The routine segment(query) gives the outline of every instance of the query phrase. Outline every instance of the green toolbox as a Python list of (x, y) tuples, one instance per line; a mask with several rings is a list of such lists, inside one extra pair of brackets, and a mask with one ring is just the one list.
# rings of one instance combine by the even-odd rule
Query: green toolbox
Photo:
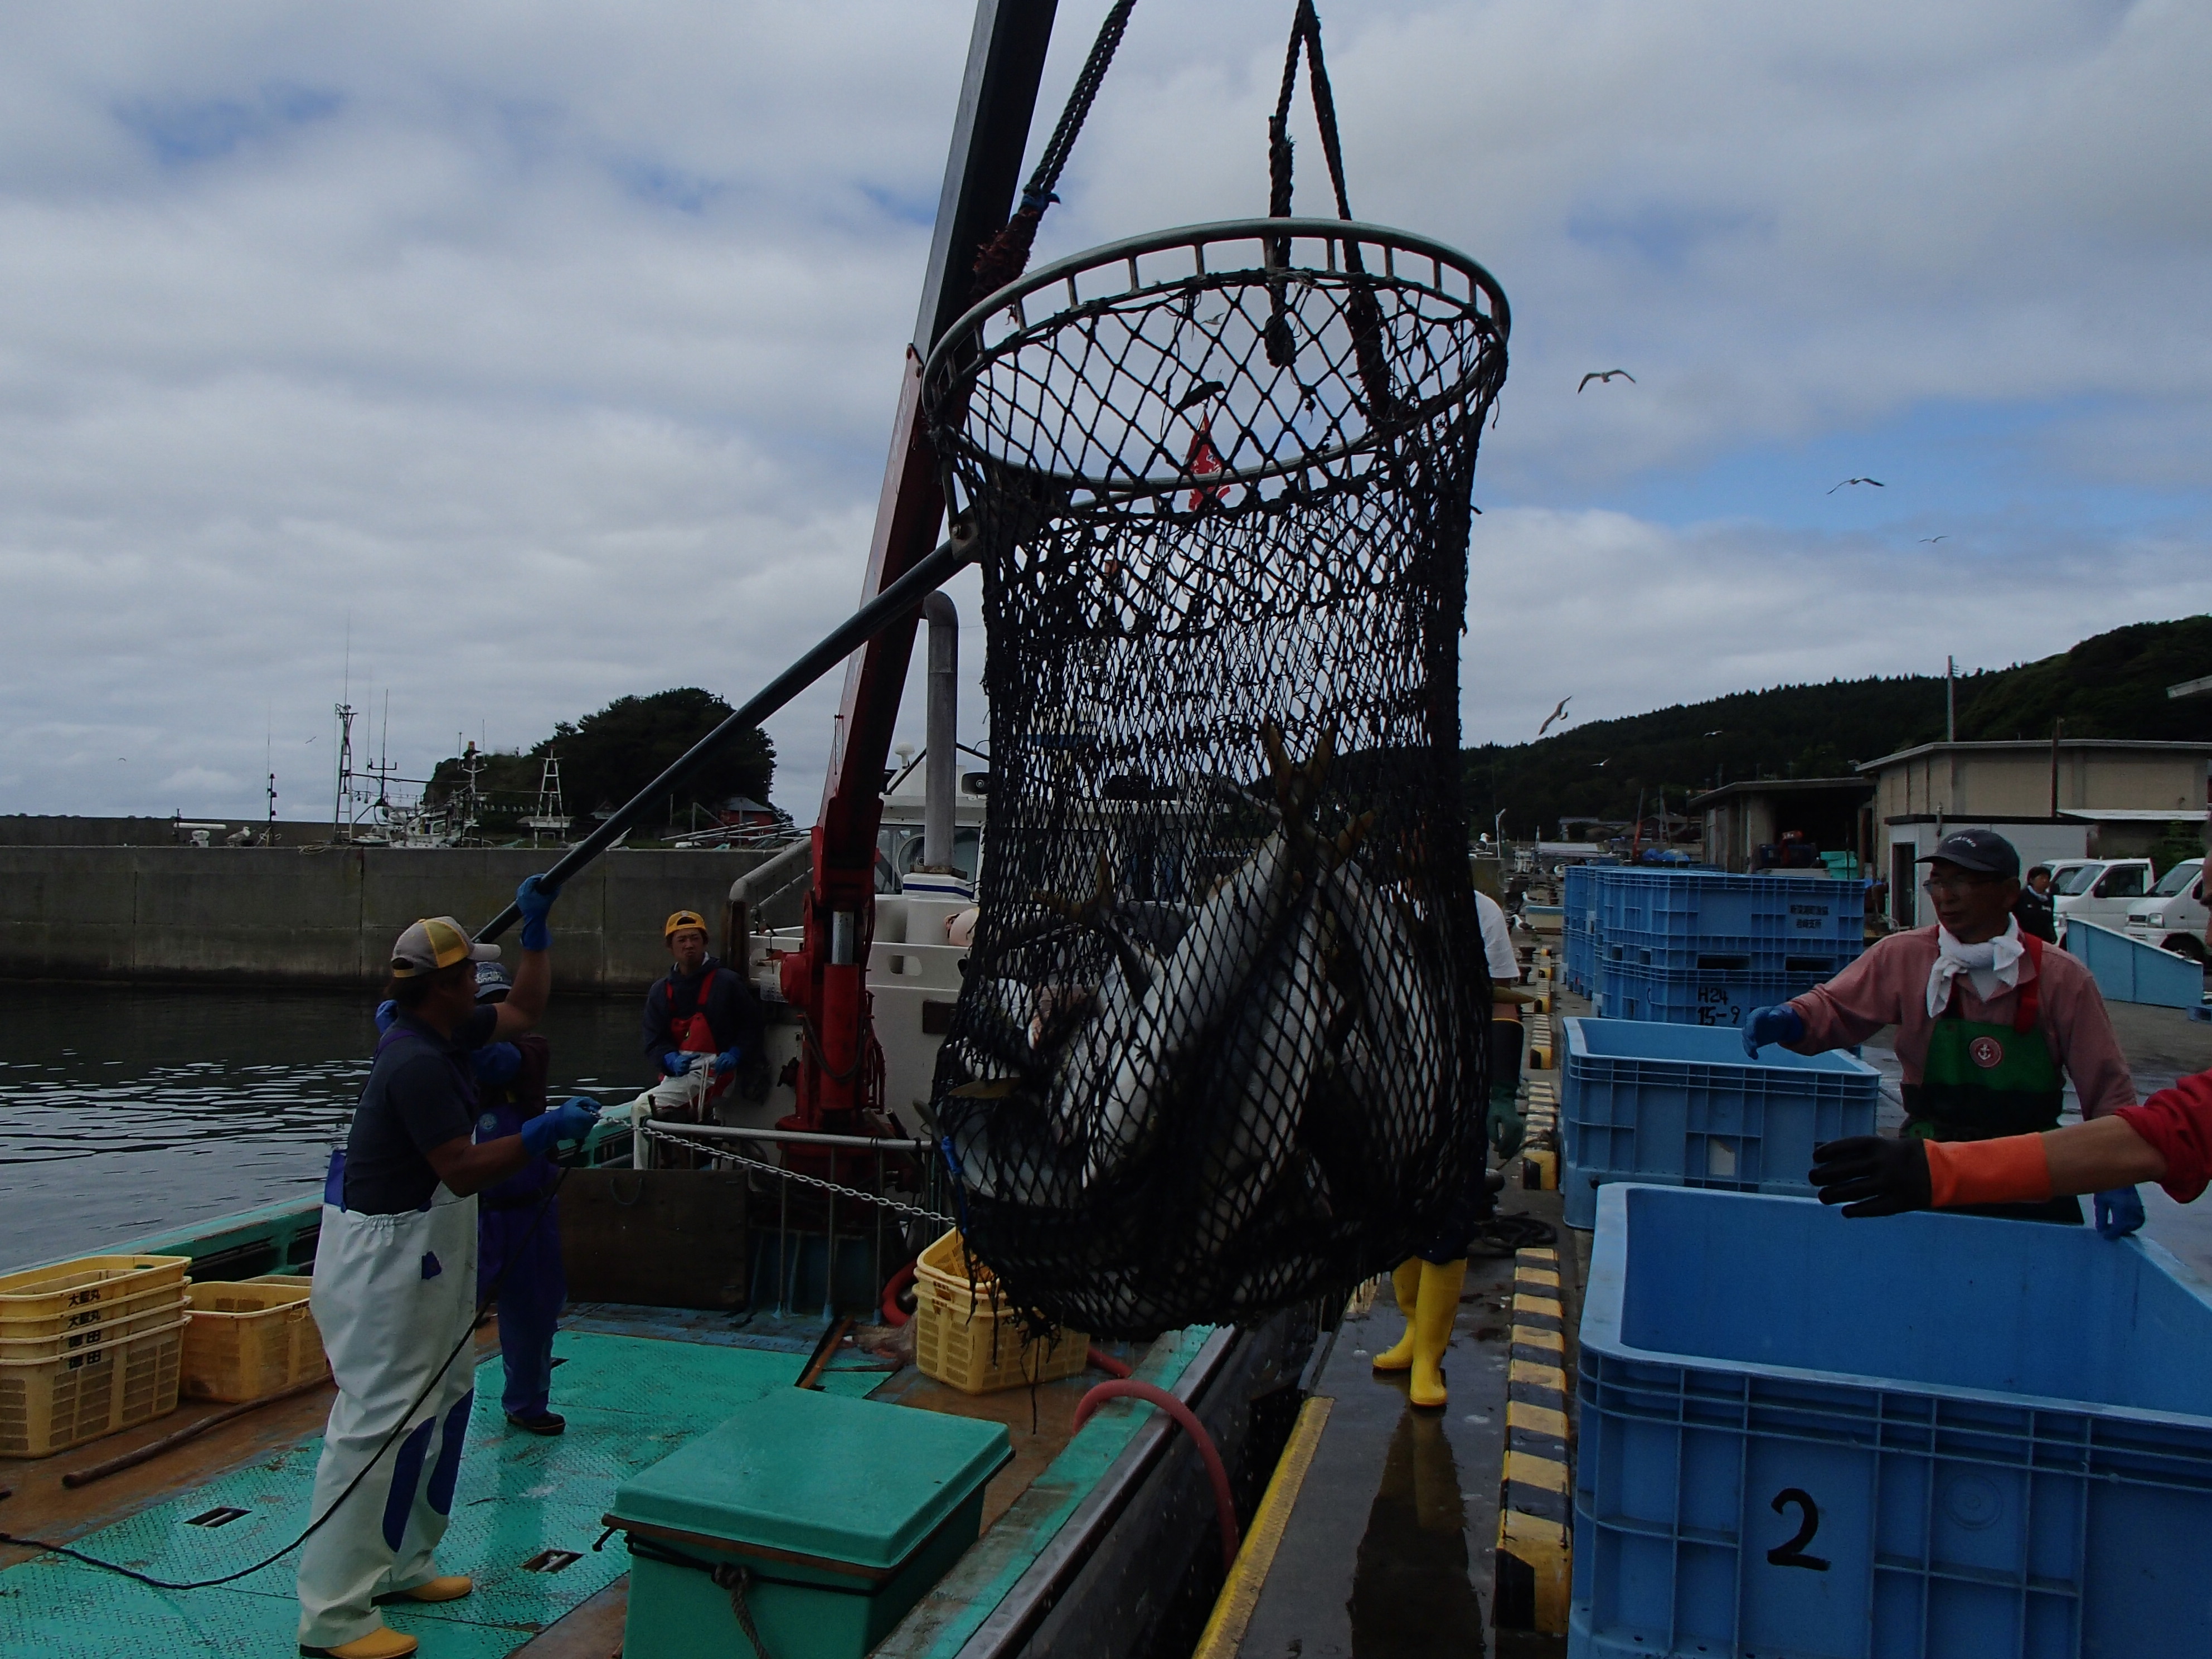
[(622, 1485), (605, 1524), (624, 1533), (633, 1559), (623, 1651), (626, 1659), (730, 1659), (732, 1655), (777, 1659), (861, 1659), (978, 1537), (985, 1483), (1012, 1458), (1009, 1433), (1002, 1425), (796, 1389), (781, 1389)]

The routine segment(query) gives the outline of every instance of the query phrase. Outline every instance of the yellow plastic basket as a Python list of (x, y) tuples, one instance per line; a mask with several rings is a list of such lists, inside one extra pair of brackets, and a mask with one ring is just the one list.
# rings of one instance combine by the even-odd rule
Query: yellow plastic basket
[(0, 1327), (0, 1363), (37, 1361), (77, 1352), (160, 1328), (185, 1316), (191, 1279), (185, 1280), (133, 1297), (96, 1304), (96, 1310), (82, 1310), (76, 1315), (57, 1315)]
[(1086, 1362), (1089, 1340), (1085, 1334), (1062, 1329), (1048, 1341), (1025, 1340), (987, 1267), (974, 1263), (974, 1279), (957, 1229), (927, 1248), (916, 1263), (915, 1364), (924, 1375), (972, 1395), (1055, 1380), (1081, 1372)]
[(191, 1264), (189, 1257), (149, 1255), (98, 1255), (0, 1276), (0, 1339), (49, 1334), (45, 1322), (59, 1317), (76, 1325), (97, 1324), (113, 1304), (151, 1292), (181, 1286)]
[(306, 1285), (254, 1281), (199, 1284), (190, 1290), (191, 1317), (183, 1347), (182, 1393), (191, 1399), (238, 1402), (257, 1400), (331, 1373), (312, 1314)]
[(58, 1357), (40, 1360), (0, 1360), (0, 1456), (40, 1458), (166, 1414), (177, 1405), (181, 1352), (188, 1319), (180, 1317), (167, 1325)]
[(136, 1321), (150, 1310), (168, 1308), (170, 1319), (182, 1316), (185, 1287), (191, 1282), (181, 1275), (172, 1280), (166, 1281), (125, 1294), (44, 1313), (0, 1316), (0, 1343), (30, 1341), (65, 1335), (95, 1333), (114, 1324)]

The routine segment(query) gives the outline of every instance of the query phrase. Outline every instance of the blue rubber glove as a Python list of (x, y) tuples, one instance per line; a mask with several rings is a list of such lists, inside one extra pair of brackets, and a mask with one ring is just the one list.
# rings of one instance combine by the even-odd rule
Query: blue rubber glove
[(574, 1097), (525, 1122), (519, 1133), (526, 1149), (534, 1156), (544, 1156), (559, 1141), (581, 1141), (597, 1122), (600, 1112), (596, 1102), (586, 1097)]
[(387, 1032), (395, 1022), (398, 1013), (398, 1006), (396, 1000), (387, 1000), (380, 1003), (375, 1012), (375, 1024), (380, 1036)]
[(473, 1051), (471, 1058), (476, 1078), (482, 1084), (496, 1086), (507, 1083), (520, 1070), (521, 1055), (518, 1046), (509, 1042), (484, 1045)]
[(665, 1076), (676, 1077), (687, 1074), (695, 1063), (704, 1057), (696, 1054), (677, 1051), (669, 1051), (661, 1056), (661, 1068)]
[(714, 1060), (714, 1071), (716, 1076), (725, 1075), (734, 1070), (741, 1057), (741, 1052), (738, 1048), (733, 1047), (716, 1055)]
[(2143, 1226), (2147, 1218), (2140, 1194), (2135, 1187), (2130, 1186), (2099, 1192), (2094, 1195), (2094, 1205), (2096, 1231), (2108, 1240), (2118, 1241)]
[(1803, 1021), (1794, 1008), (1785, 1004), (1758, 1007), (1750, 1012), (1742, 1026), (1742, 1045), (1747, 1056), (1756, 1060), (1760, 1048), (1778, 1043), (1790, 1043), (1802, 1041), (1806, 1034)]
[(519, 941), (525, 951), (542, 951), (550, 948), (550, 936), (547, 918), (560, 890), (542, 886), (542, 876), (533, 875), (525, 878), (517, 890), (516, 902), (523, 921)]

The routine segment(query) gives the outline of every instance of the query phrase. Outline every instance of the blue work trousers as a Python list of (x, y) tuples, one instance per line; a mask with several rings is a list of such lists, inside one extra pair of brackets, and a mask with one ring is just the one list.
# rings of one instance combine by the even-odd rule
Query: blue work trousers
[(498, 1283), (495, 1304), (505, 1376), (501, 1403), (507, 1414), (530, 1419), (548, 1411), (553, 1339), (566, 1295), (556, 1201), (544, 1204), (542, 1219), (535, 1200), (514, 1208), (480, 1212), (479, 1284), (486, 1290)]

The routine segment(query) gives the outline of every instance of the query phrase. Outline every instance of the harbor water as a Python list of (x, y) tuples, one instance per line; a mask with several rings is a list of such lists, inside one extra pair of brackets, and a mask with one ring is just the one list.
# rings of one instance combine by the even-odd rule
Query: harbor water
[[(366, 1076), (374, 1039), (374, 998), (332, 994), (152, 990), (107, 985), (0, 986), (0, 1271), (65, 1255), (94, 1253), (141, 1236), (313, 1191)], [(551, 1042), (553, 1096), (585, 1092), (608, 1103), (629, 1099), (653, 1077), (642, 1049), (637, 1000), (557, 995), (542, 1029)]]

